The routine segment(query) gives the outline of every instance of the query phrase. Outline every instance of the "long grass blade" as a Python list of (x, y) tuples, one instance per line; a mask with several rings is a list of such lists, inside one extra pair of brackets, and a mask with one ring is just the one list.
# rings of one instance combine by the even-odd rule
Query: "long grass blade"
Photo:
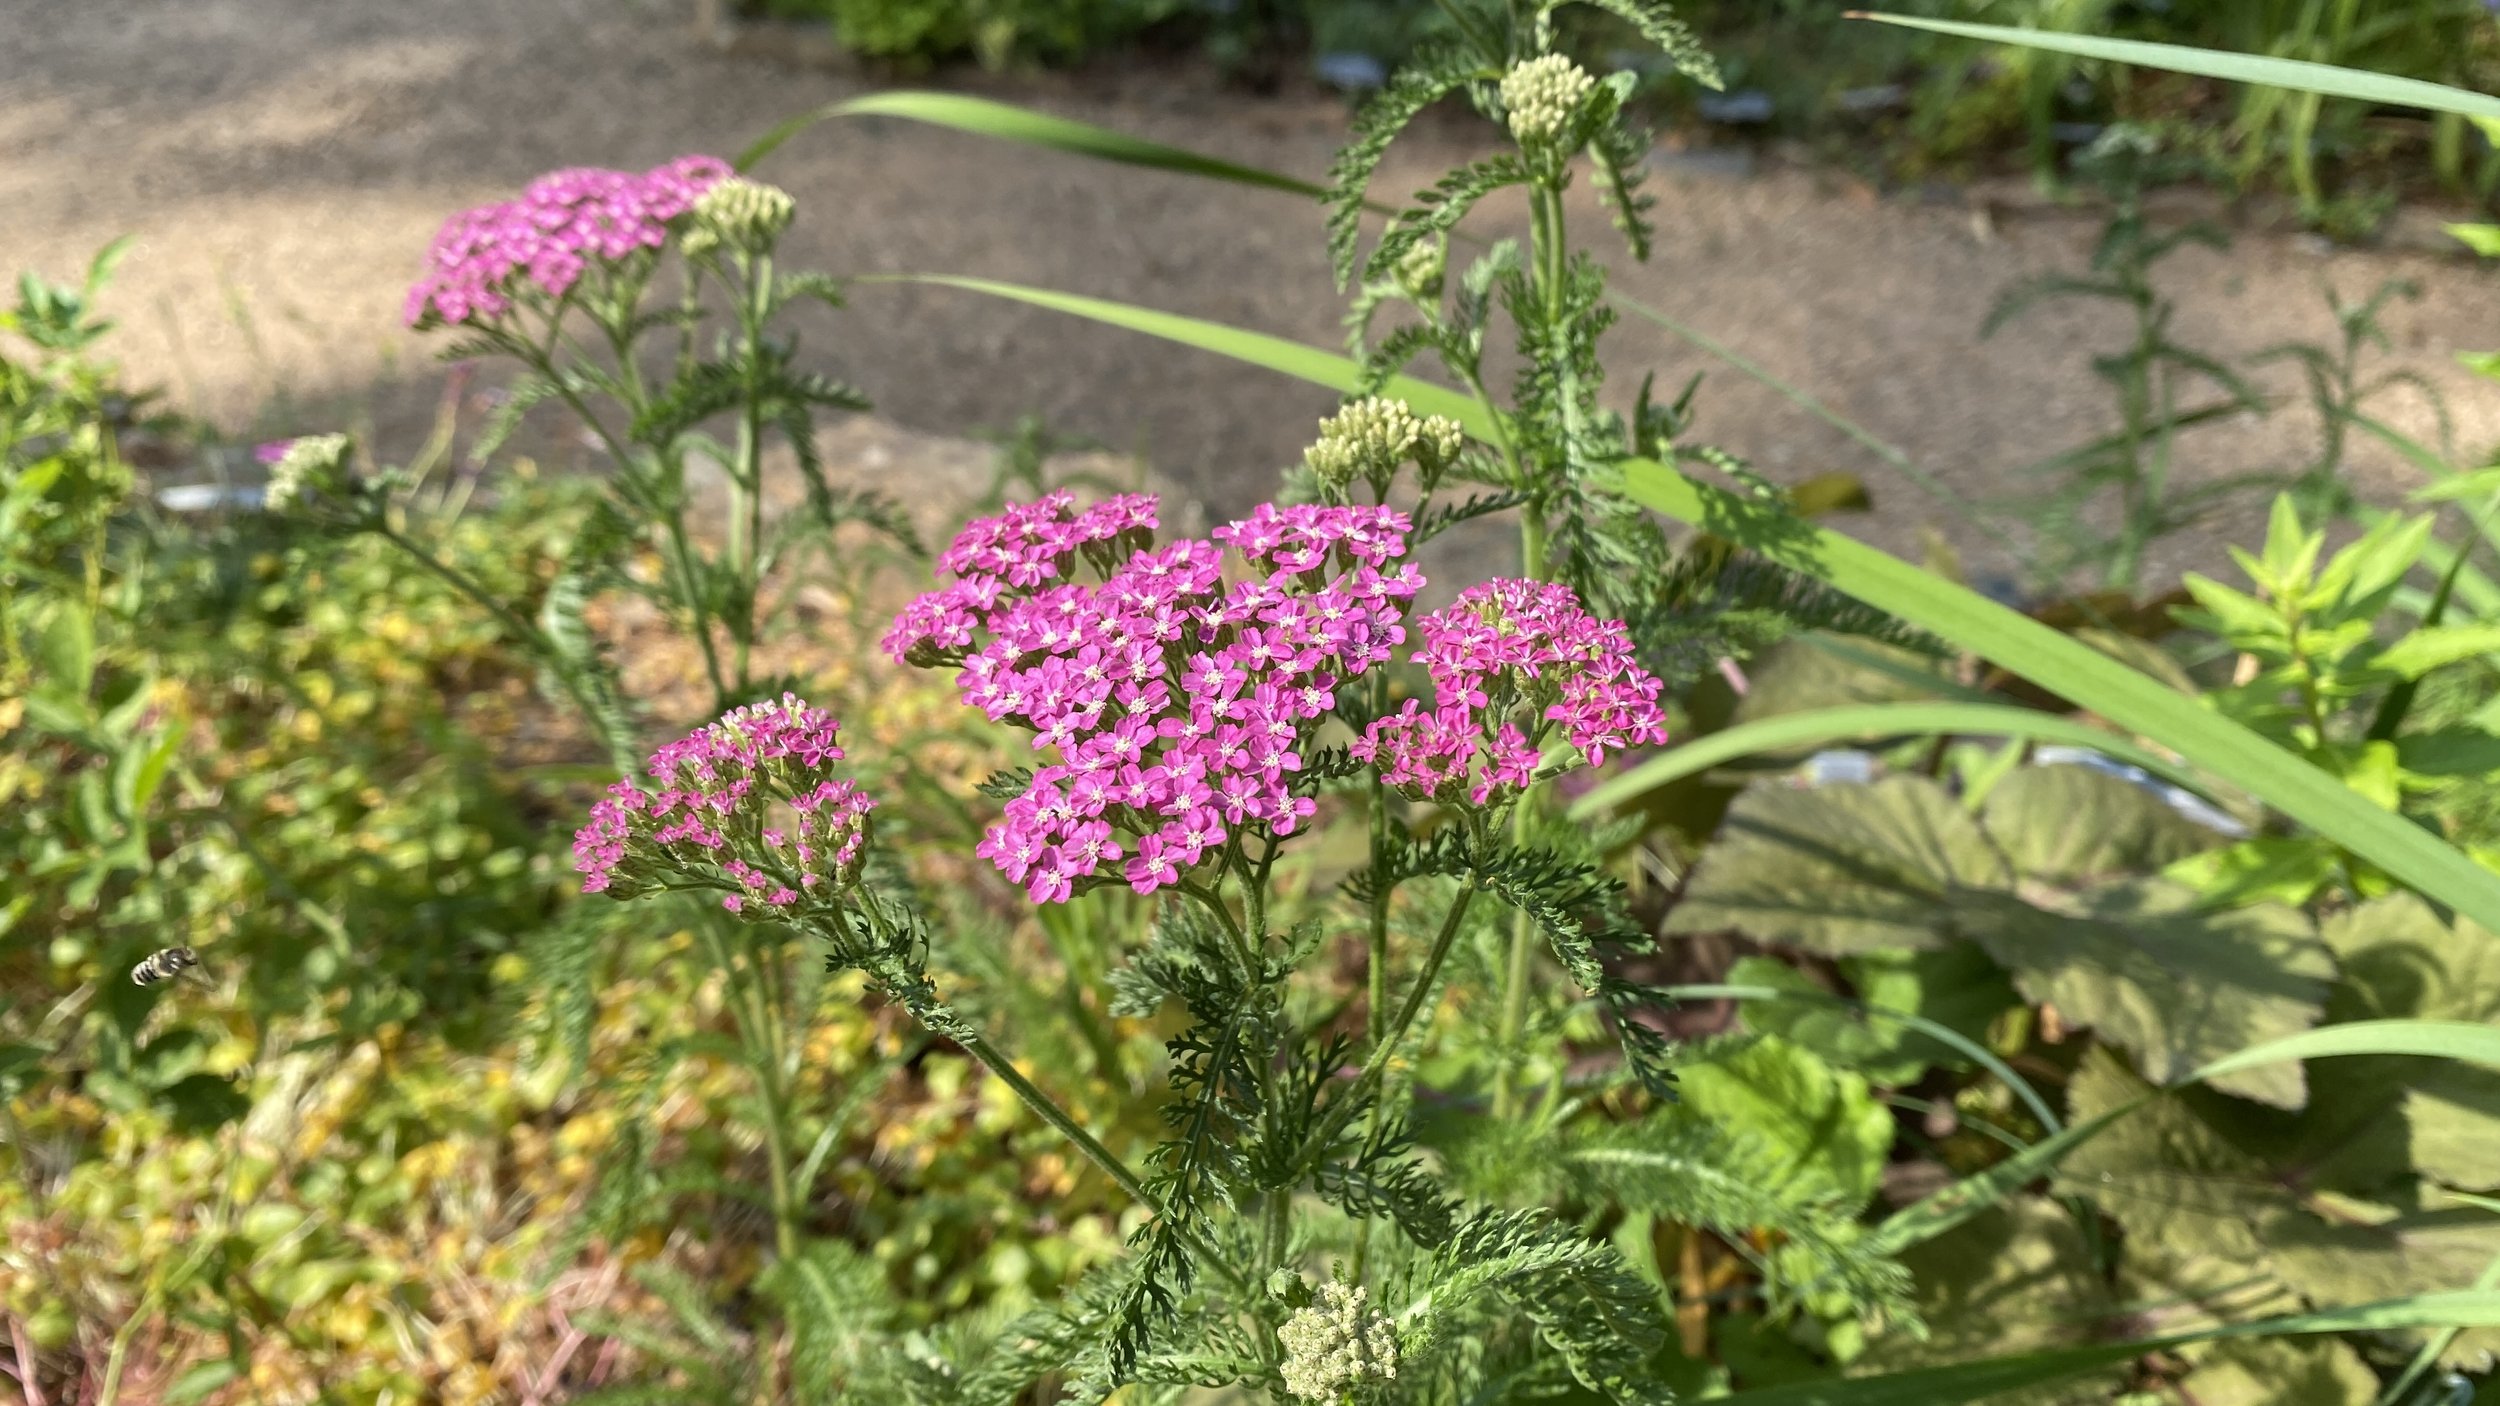
[[(2331, 776), (2190, 698), (2064, 634), (1900, 559), (1753, 499), (1702, 483), (1651, 459), (1623, 460), (1624, 492), (1634, 502), (1722, 537), (1942, 638), (2176, 753), (2375, 865), (2423, 895), (2500, 931), (2500, 878), (2405, 818), (2367, 803)], [(956, 288), (1051, 309), (1158, 337), (1347, 392), (1361, 384), (1361, 369), (1348, 358), (1284, 338), (1132, 305), (979, 278), (905, 274), (878, 279)], [(1398, 377), (1386, 390), (1421, 412), (1451, 416), (1478, 437), (1493, 433), (1483, 409), (1469, 397), (1410, 377)]]
[(955, 94), (891, 90), (824, 105), (781, 122), (739, 154), (737, 167), (750, 170), (795, 136), (826, 120), (867, 116), (897, 117), (1000, 140), (1012, 141), (1101, 160), (1209, 178), (1316, 198), (1325, 194), (1325, 187), (1281, 174), (1122, 134), (1113, 130), (986, 99)]
[(2023, 1101), (2033, 1116), (2054, 1134), (2063, 1131), (2063, 1123), (2047, 1100), (2022, 1076), (1990, 1050), (1960, 1032), (1916, 1013), (1893, 1009), (1842, 996), (1751, 985), (1727, 984), (1684, 984), (1662, 988), (1664, 994), (1676, 1000), (1721, 1000), (1794, 1002), (1847, 1009), (1878, 1020), (1900, 1024), (1956, 1051), (1998, 1078)]
[(2225, 1339), (2500, 1326), (2500, 1292), (2468, 1289), (2414, 1295), (2373, 1303), (2215, 1326), (2177, 1335), (2034, 1353), (1872, 1377), (1814, 1382), (1742, 1392), (1721, 1399), (1733, 1406), (1957, 1406), (2023, 1387), (2048, 1383), (2154, 1352), (2199, 1342)]
[(2463, 116), (2500, 119), (2500, 98), (2427, 81), (2390, 76), (2314, 62), (2062, 32), (1853, 11), (1849, 17), (1955, 36), (2063, 53), (2076, 56), (2380, 104), (2455, 113)]
[(2059, 715), (1994, 703), (1905, 703), (1843, 706), (1760, 719), (1697, 738), (1610, 778), (1572, 803), (1567, 814), (1582, 819), (1663, 786), (1745, 756), (1822, 743), (1925, 735), (1968, 734), (2085, 745), (2192, 788), (2201, 785), (2191, 770), (2112, 733)]

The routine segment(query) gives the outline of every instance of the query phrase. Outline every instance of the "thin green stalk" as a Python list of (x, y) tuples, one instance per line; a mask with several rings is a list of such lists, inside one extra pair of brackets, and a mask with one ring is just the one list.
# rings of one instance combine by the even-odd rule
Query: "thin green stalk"
[[(1123, 1161), (1080, 1125), (1046, 1093), (1028, 1079), (979, 1032), (967, 1030), (955, 1036), (955, 1042), (1015, 1092), (1028, 1109), (1077, 1146), (1088, 1159), (1150, 1213), (1169, 1219), (1160, 1201)], [(1194, 1233), (1184, 1231), (1184, 1239), (1203, 1260), (1213, 1266), (1238, 1291), (1249, 1293), (1252, 1281)]]
[(1341, 1133), (1352, 1112), (1384, 1080), (1392, 1058), (1437, 985), (1438, 975), (1479, 887), (1472, 878), (1464, 882), (1448, 912), (1420, 971), (1390, 1025), (1385, 1039), (1373, 1047), (1354, 1085), (1304, 1143), (1300, 1157), (1309, 1159)]
[(395, 528), (383, 523), (373, 529), (418, 565), (486, 611), (507, 632), (548, 665), (548, 671), (572, 699), (587, 723), (601, 736), (620, 772), (630, 774), (636, 763), (631, 739), (609, 734), (605, 721), (605, 711), (582, 684), (575, 670), (563, 664), (561, 653), (543, 631), (518, 615), (469, 574), (439, 558)]
[(750, 277), (740, 309), (747, 390), (739, 431), (736, 468), (731, 475), (733, 496), (730, 529), (735, 567), (739, 575), (741, 620), (733, 622), (734, 670), (740, 693), (747, 692), (763, 530), (761, 477), (762, 409), (760, 378), (764, 318), (768, 315), (773, 263), (769, 255), (757, 255), (750, 266), (742, 255), (740, 262)]
[(796, 1259), (799, 1209), (791, 1182), (791, 1162), (787, 1129), (788, 1107), (781, 1077), (781, 1055), (763, 997), (754, 982), (761, 980), (760, 952), (749, 950), (749, 979), (740, 978), (733, 950), (718, 932), (718, 920), (708, 917), (699, 925), (708, 954), (722, 973), (732, 1005), (732, 1013), (765, 1109), (763, 1128), (776, 1251), (785, 1262)]

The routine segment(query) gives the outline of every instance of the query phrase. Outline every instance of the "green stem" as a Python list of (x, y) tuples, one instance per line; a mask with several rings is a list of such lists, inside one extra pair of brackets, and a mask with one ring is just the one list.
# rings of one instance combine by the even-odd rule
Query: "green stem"
[[(1126, 1164), (1073, 1119), (1055, 1100), (1024, 1076), (980, 1033), (964, 1029), (952, 1035), (956, 1043), (1008, 1086), (1033, 1113), (1075, 1145), (1099, 1169), (1150, 1213), (1169, 1219), (1161, 1203)], [(1238, 1291), (1249, 1293), (1251, 1280), (1193, 1233), (1185, 1233), (1184, 1238), (1201, 1258), (1216, 1268)]]
[(749, 974), (742, 980), (731, 947), (719, 934), (720, 919), (708, 916), (701, 925), (708, 954), (724, 975), (741, 1044), (756, 1078), (765, 1111), (763, 1130), (776, 1251), (785, 1262), (796, 1259), (800, 1208), (792, 1185), (787, 1100), (781, 1076), (782, 1053), (776, 1024), (770, 1018), (767, 999), (763, 992), (760, 944), (749, 948)]
[(736, 467), (732, 473), (732, 513), (730, 527), (734, 568), (738, 572), (740, 620), (731, 622), (735, 654), (734, 672), (740, 694), (748, 690), (751, 643), (755, 634), (755, 607), (763, 531), (761, 477), (762, 414), (763, 408), (760, 380), (763, 329), (773, 276), (770, 255), (755, 258), (740, 309), (746, 394), (740, 425)]
[(1351, 1114), (1384, 1080), (1394, 1054), (1435, 989), (1439, 973), (1479, 887), (1472, 878), (1464, 882), (1447, 913), (1415, 981), (1389, 1025), (1387, 1037), (1373, 1047), (1354, 1085), (1304, 1143), (1300, 1157), (1307, 1159), (1329, 1144), (1343, 1129)]
[(386, 522), (372, 529), (422, 568), (486, 611), (499, 626), (545, 663), (590, 726), (605, 743), (620, 774), (631, 775), (638, 761), (631, 738), (610, 734), (604, 711), (546, 634), (513, 611), (474, 577), (442, 560)]
[[(1492, 1116), (1497, 1120), (1507, 1119), (1513, 1112), (1516, 1058), (1526, 1021), (1530, 968), (1535, 932), (1525, 912), (1514, 912), (1502, 988), (1502, 996), (1497, 1028), (1498, 1056), (1492, 1099)], [(1534, 792), (1520, 799), (1512, 819), (1513, 845), (1523, 844)]]

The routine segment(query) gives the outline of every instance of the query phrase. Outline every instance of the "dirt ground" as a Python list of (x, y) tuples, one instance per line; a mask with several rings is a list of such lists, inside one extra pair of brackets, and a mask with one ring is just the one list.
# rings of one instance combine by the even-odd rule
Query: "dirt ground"
[[(420, 439), (442, 385), (431, 343), (399, 325), (402, 294), (441, 218), (559, 165), (643, 166), (686, 151), (733, 152), (777, 120), (863, 89), (866, 81), (723, 55), (694, 40), (688, 0), (127, 0), (103, 6), (0, 0), (0, 250), (7, 265), (68, 275), (107, 238), (136, 236), (107, 308), (121, 320), (125, 363), (241, 438), (310, 431), (370, 418), (386, 458)], [(1735, 347), (1903, 448), (1947, 486), (1946, 504), (1901, 481), (1863, 448), (1658, 328), (1627, 320), (1607, 343), (1618, 392), (1653, 370), (1667, 388), (1706, 370), (1699, 432), (1784, 480), (1835, 468), (1865, 474), (1879, 505), (1848, 528), (1894, 550), (1916, 552), (1928, 526), (1965, 545), (1975, 566), (2003, 563), (1966, 520), (1971, 503), (2020, 495), (2013, 468), (2109, 428), (2112, 411), (2088, 361), (2124, 336), (2107, 312), (2056, 308), (1984, 343), (1977, 330), (1995, 295), (2026, 273), (2082, 265), (2093, 227), (2070, 217), (1987, 222), (1958, 202), (1881, 197), (1838, 177), (1783, 170), (1736, 180), (1671, 165), (1654, 179), (1665, 233), (1649, 265), (1615, 257), (1619, 287)], [(939, 271), (977, 274), (1124, 299), (1333, 345), (1341, 306), (1325, 269), (1318, 210), (1299, 199), (1057, 158), (907, 123), (854, 121), (821, 126), (786, 146), (761, 172), (801, 199), (789, 261), (844, 273)], [(1329, 394), (1059, 316), (954, 292), (865, 285), (846, 314), (810, 329), (811, 351), (866, 388), (901, 429), (954, 437), (1037, 413), (1058, 431), (1137, 453), (1221, 511), (1261, 497), (1331, 405)], [(2389, 276), (2419, 279), (2429, 296), (2390, 310), (2387, 367), (2419, 370), (2447, 393), (2469, 452), (2500, 439), (2500, 391), (2455, 368), (2454, 353), (2500, 345), (2500, 280), (2463, 261), (2246, 235), (2227, 259), (2198, 252), (2167, 266), (2182, 340), (2229, 358), (2333, 331), (2321, 288), (2360, 296)], [(1344, 104), (1321, 93), (1252, 98), (1182, 71), (963, 81), (989, 94), (1298, 174), (1322, 172), (1345, 123)], [(2312, 451), (2314, 423), (2290, 411), (2191, 440), (2184, 471), (2198, 475), (2296, 466)], [(1377, 192), (1403, 195), (1488, 136), (1456, 116), (1395, 149)], [(2391, 459), (2364, 454), (2355, 467), (2374, 498), (2391, 499), (2406, 481)], [(908, 454), (851, 470), (912, 489)], [(2211, 543), (2184, 542), (2157, 566), (2203, 565)], [(2388, 403), (2390, 419), (2427, 431), (2423, 406)], [(1605, 234), (1584, 186), (1573, 212), (1584, 230)], [(2275, 366), (2260, 381), (2288, 396), (2294, 375)], [(1496, 206), (1479, 221), (1491, 233), (1516, 211)]]

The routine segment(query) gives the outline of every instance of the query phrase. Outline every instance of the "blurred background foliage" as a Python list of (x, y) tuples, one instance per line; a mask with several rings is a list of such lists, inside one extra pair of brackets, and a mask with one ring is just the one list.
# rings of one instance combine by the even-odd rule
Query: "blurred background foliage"
[[(2398, 194), (2434, 189), (2484, 200), (2500, 180), (2500, 155), (2462, 120), (2371, 112), (2358, 104), (2220, 84), (2030, 51), (1985, 48), (1927, 33), (1837, 22), (1855, 0), (1699, 0), (1676, 8), (1718, 59), (1728, 83), (1720, 95), (1674, 87), (1668, 69), (1620, 22), (1584, 9), (1563, 14), (1575, 46), (1595, 62), (1652, 66), (1650, 97), (1687, 143), (1776, 140), (1883, 180), (1916, 181), (2028, 170), (2053, 183), (2066, 177), (2066, 160), (2112, 123), (2158, 124), (2195, 160), (2177, 175), (2295, 196), (2305, 217), (2338, 233), (2357, 233), (2385, 214)], [(825, 22), (848, 51), (906, 74), (961, 60), (990, 66), (1071, 65), (1128, 52), (1202, 53), (1233, 79), (1264, 87), (1301, 73), (1355, 94), (1375, 87), (1419, 45), (1445, 34), (1448, 20), (1434, 0), (746, 0), (749, 13)], [(2190, 45), (2322, 62), (2489, 91), (2500, 77), (2500, 31), (2485, 0), (1940, 0), (1905, 0), (1881, 7), (1896, 13)]]

